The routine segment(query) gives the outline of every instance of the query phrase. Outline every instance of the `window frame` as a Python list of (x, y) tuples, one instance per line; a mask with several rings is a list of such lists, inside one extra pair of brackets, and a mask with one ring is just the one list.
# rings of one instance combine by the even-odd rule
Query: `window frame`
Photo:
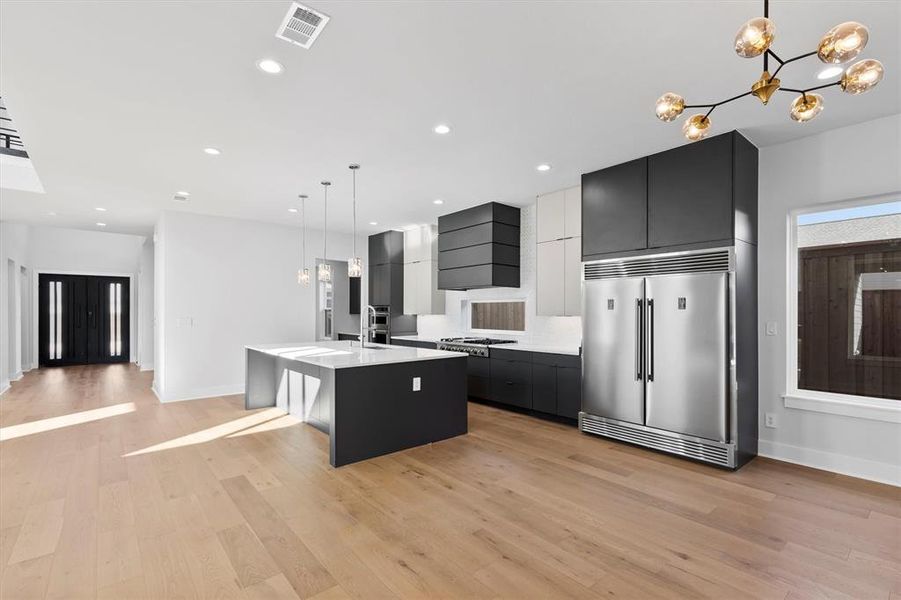
[(839, 209), (886, 203), (901, 200), (901, 191), (799, 208), (790, 210), (787, 216), (787, 268), (786, 361), (786, 390), (783, 396), (784, 407), (886, 422), (901, 423), (901, 400), (802, 389), (798, 387), (798, 267), (799, 256), (798, 241), (798, 218), (803, 215)]

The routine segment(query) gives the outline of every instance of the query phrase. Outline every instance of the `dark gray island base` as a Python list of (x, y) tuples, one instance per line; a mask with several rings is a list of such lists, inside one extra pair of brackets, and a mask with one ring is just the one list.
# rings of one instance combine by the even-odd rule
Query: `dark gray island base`
[(466, 354), (433, 350), (384, 346), (361, 347), (355, 342), (342, 341), (284, 345), (246, 346), (246, 377), (245, 408), (250, 409), (278, 406), (328, 435), (330, 442), (330, 464), (336, 467), (467, 433)]

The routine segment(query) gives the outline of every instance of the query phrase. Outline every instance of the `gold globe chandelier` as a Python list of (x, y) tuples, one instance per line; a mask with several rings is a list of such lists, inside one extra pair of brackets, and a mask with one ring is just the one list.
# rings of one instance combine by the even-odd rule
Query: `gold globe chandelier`
[[(838, 85), (846, 93), (856, 95), (870, 90), (882, 80), (884, 71), (882, 63), (874, 59), (861, 60), (848, 67), (837, 81), (805, 89), (782, 87), (777, 75), (785, 65), (815, 55), (825, 64), (842, 64), (856, 58), (868, 43), (868, 29), (862, 24), (851, 21), (835, 26), (823, 35), (817, 50), (783, 60), (770, 47), (775, 37), (775, 25), (768, 15), (769, 1), (764, 0), (764, 16), (751, 19), (740, 28), (735, 37), (734, 49), (739, 56), (745, 58), (763, 57), (763, 72), (758, 80), (753, 83), (749, 91), (718, 102), (707, 104), (686, 104), (683, 97), (673, 92), (664, 93), (656, 102), (656, 117), (665, 122), (675, 121), (686, 108), (707, 108), (707, 112), (695, 114), (686, 120), (682, 129), (688, 141), (697, 141), (707, 136), (711, 129), (710, 113), (717, 107), (752, 94), (766, 105), (777, 90), (799, 94), (790, 105), (790, 118), (800, 123), (812, 120), (823, 110), (824, 102), (822, 95), (813, 92)], [(771, 76), (769, 69), (769, 58), (779, 64)]]

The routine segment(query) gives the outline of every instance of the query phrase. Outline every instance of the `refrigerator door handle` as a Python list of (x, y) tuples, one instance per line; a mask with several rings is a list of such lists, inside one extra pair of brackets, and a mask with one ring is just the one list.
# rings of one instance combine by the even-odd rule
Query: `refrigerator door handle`
[(643, 342), (642, 319), (642, 313), (643, 303), (642, 299), (637, 298), (636, 301), (636, 380), (640, 381), (643, 377), (642, 366)]
[(654, 356), (655, 352), (654, 345), (654, 299), (647, 299), (648, 315), (648, 322), (649, 334), (648, 338), (649, 342), (648, 357), (649, 363), (647, 376), (647, 380), (651, 383), (654, 379)]

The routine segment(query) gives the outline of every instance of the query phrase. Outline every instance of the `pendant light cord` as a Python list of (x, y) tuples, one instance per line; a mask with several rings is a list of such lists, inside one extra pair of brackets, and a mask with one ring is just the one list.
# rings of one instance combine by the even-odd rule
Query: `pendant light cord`
[(306, 222), (305, 201), (306, 197), (301, 197), (302, 207), (301, 206), (302, 218), (302, 268), (306, 269), (305, 256), (305, 244)]
[(356, 190), (355, 182), (356, 174), (356, 169), (352, 169), (353, 181), (353, 192), (352, 190), (353, 198), (353, 229), (352, 252), (353, 256), (356, 257)]

